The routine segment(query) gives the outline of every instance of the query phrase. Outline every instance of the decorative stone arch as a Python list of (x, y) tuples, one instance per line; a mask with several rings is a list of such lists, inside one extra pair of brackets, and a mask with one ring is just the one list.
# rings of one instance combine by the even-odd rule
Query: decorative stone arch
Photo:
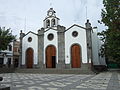
[(34, 52), (33, 48), (29, 47), (31, 48), (27, 48), (26, 53), (26, 67), (29, 68), (33, 68), (33, 64), (34, 56)]
[(51, 26), (55, 26), (56, 24), (56, 20), (53, 18), (51, 21)]
[(53, 45), (48, 45), (45, 50), (46, 62), (46, 68), (56, 68), (56, 47)]
[(46, 28), (50, 27), (50, 20), (48, 18), (46, 21)]
[(82, 49), (80, 45), (77, 43), (75, 43), (71, 45), (71, 49), (70, 52), (71, 50), (70, 56), (71, 54), (71, 67), (74, 68), (80, 68), (81, 67), (82, 59), (82, 54), (81, 50), (82, 52), (81, 48)]

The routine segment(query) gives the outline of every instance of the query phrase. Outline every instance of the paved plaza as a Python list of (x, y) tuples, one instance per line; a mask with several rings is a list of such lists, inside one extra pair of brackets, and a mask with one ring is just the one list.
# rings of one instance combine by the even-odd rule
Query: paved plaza
[(120, 90), (120, 73), (116, 72), (105, 72), (95, 75), (86, 75), (80, 74), (76, 75), (72, 74), (33, 74), (17, 73), (12, 73), (0, 74), (3, 78), (3, 80), (4, 81), (0, 82), (1, 85), (10, 86), (11, 88), (11, 90)]

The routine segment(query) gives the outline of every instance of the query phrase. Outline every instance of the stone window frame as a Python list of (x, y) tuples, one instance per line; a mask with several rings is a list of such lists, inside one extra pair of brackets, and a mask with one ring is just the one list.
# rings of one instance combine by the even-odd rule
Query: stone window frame
[(73, 31), (72, 34), (73, 37), (77, 37), (78, 35), (78, 31)]
[(56, 24), (56, 20), (53, 18), (51, 21), (52, 26), (55, 26)]
[(28, 37), (28, 42), (32, 42), (32, 37)]
[(49, 33), (47, 36), (47, 39), (51, 41), (54, 39), (54, 34), (53, 33)]

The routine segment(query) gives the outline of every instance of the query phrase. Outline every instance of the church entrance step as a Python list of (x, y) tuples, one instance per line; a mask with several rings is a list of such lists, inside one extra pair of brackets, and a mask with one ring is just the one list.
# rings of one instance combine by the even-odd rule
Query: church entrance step
[(18, 73), (34, 73), (47, 74), (94, 74), (94, 72), (90, 70), (86, 70), (74, 69), (16, 69), (15, 72)]

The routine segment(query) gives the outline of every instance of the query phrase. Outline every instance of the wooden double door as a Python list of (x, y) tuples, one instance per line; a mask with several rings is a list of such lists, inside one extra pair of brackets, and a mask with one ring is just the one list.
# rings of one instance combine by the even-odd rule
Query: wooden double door
[(81, 66), (81, 50), (80, 46), (75, 44), (75, 46), (74, 44), (71, 48), (71, 64), (72, 68), (80, 68)]
[(29, 68), (33, 68), (33, 49), (32, 48), (28, 48), (26, 51), (26, 67)]
[(46, 49), (46, 68), (56, 68), (56, 48), (55, 47), (51, 45), (52, 46), (48, 46)]

